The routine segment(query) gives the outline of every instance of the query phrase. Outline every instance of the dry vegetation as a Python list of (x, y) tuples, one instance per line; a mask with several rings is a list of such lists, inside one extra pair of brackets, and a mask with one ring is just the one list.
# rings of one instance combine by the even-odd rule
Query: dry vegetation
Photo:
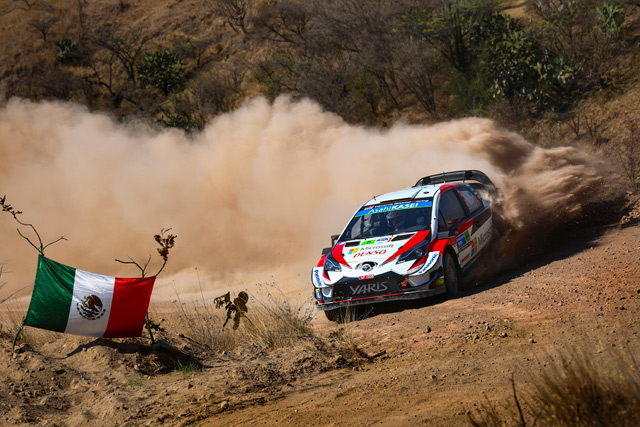
[(638, 3), (630, 0), (531, 0), (524, 2), (485, 0), (392, 0), (380, 2), (353, 0), (311, 1), (287, 0), (224, 0), (146, 1), (112, 0), (103, 2), (26, 0), (1, 0), (0, 5), (1, 43), (0, 86), (7, 97), (72, 100), (96, 110), (108, 111), (124, 121), (143, 120), (190, 131), (202, 128), (211, 118), (238, 106), (243, 100), (260, 94), (272, 99), (281, 94), (311, 98), (350, 122), (386, 126), (399, 120), (424, 123), (471, 115), (490, 117), (542, 145), (581, 144), (604, 153), (623, 170), (624, 177), (637, 189), (638, 134), (628, 126), (637, 120), (638, 44)]
[(282, 293), (273, 285), (260, 286), (261, 291), (254, 295), (249, 295), (248, 312), (242, 315), (237, 328), (233, 328), (230, 324), (225, 326), (225, 313), (223, 309), (215, 307), (215, 303), (203, 297), (189, 302), (183, 302), (177, 295), (175, 311), (167, 315), (167, 323), (173, 325), (172, 329), (183, 331), (183, 334), (194, 340), (207, 346), (213, 351), (231, 351), (240, 346), (254, 346), (261, 349), (291, 348), (316, 339), (310, 324), (314, 308), (310, 303), (296, 308), (291, 306)]
[(498, 407), (495, 402), (487, 401), (483, 406), (483, 413), (470, 415), (470, 423), (474, 426), (504, 426), (509, 425), (530, 426), (581, 426), (592, 425), (635, 426), (640, 423), (640, 367), (634, 354), (613, 351), (608, 354), (597, 354), (592, 351), (592, 346), (585, 343), (582, 347), (563, 352), (558, 361), (552, 361), (546, 371), (539, 377), (529, 379), (533, 386), (525, 388), (512, 379), (513, 399), (504, 407)]

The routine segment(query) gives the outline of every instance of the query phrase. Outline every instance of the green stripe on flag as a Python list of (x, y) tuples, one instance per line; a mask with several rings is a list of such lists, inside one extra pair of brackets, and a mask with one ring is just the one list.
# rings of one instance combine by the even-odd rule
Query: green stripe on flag
[(40, 254), (33, 293), (24, 325), (61, 332), (65, 331), (69, 315), (72, 299), (75, 275), (76, 269), (51, 261)]

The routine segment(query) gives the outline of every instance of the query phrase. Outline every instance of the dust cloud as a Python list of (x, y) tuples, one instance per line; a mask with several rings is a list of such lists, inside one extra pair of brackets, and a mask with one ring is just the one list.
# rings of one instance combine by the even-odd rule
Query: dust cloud
[[(36, 226), (46, 244), (63, 235), (68, 238), (45, 249), (48, 257), (69, 265), (102, 274), (136, 276), (138, 269), (113, 261), (129, 257), (143, 264), (151, 254), (150, 273), (156, 272), (160, 262), (152, 236), (164, 228), (179, 236), (156, 292), (168, 294), (274, 282), (286, 292), (308, 292), (310, 268), (317, 263), (322, 247), (329, 246), (329, 235), (340, 232), (351, 215), (365, 201), (378, 194), (413, 185), (420, 177), (445, 171), (471, 168), (484, 171), (503, 191), (502, 211), (506, 226), (500, 231), (546, 229), (579, 213), (584, 204), (597, 197), (603, 177), (596, 160), (573, 148), (542, 149), (484, 119), (471, 118), (428, 126), (398, 125), (382, 130), (350, 125), (313, 102), (280, 97), (272, 104), (261, 98), (252, 99), (237, 110), (214, 119), (203, 131), (189, 136), (177, 130), (156, 130), (137, 124), (119, 124), (106, 115), (92, 113), (77, 105), (52, 102), (35, 103), (17, 99), (8, 100), (0, 110), (0, 191), (15, 208), (24, 212), (19, 218)], [(4, 262), (4, 290), (25, 287), (20, 295), (29, 295), (35, 273), (36, 251), (20, 238), (10, 214), (0, 214), (0, 262)]]

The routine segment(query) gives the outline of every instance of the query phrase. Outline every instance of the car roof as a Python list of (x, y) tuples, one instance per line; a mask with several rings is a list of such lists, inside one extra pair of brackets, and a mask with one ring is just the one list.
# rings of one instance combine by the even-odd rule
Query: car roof
[(451, 185), (450, 183), (446, 184), (427, 185), (418, 187), (414, 187), (398, 190), (377, 196), (365, 203), (364, 206), (372, 206), (382, 204), (387, 204), (395, 202), (403, 202), (429, 198), (432, 198), (440, 189), (444, 185)]

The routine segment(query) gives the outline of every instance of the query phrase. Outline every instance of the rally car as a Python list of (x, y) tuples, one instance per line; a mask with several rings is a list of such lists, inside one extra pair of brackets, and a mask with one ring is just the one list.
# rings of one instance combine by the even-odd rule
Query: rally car
[(320, 260), (311, 273), (316, 305), (331, 320), (337, 320), (341, 309), (345, 307), (393, 300), (414, 299), (444, 293), (453, 298), (458, 295), (463, 273), (469, 269), (488, 245), (492, 234), (492, 213), (490, 200), (498, 196), (499, 191), (485, 174), (475, 169), (437, 174), (422, 178), (412, 187), (375, 197), (364, 204), (355, 214), (340, 235), (332, 236), (332, 247), (324, 249)]

